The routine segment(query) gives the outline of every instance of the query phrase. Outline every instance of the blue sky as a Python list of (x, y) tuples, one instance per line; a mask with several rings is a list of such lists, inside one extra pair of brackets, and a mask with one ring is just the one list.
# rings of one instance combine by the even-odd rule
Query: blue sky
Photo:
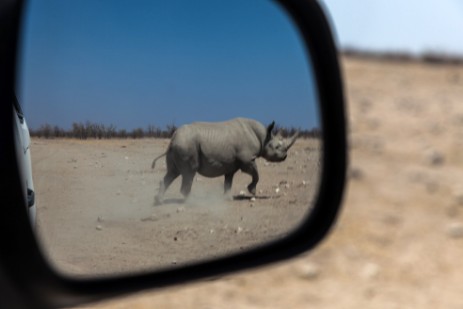
[[(169, 124), (179, 125), (195, 121), (218, 121), (240, 116), (249, 117), (268, 123), (274, 120), (281, 125), (311, 128), (319, 126), (316, 97), (311, 74), (310, 61), (305, 58), (304, 48), (292, 24), (271, 0), (242, 0), (228, 1), (206, 0), (196, 1), (184, 0), (162, 1), (81, 0), (75, 1), (50, 0), (46, 1), (30, 0), (28, 4), (23, 30), (22, 56), (19, 67), (21, 73), (17, 92), (25, 110), (30, 127), (35, 128), (45, 123), (69, 128), (73, 122), (89, 121), (115, 125), (120, 129), (131, 129), (152, 124), (162, 127)], [(366, 50), (408, 52), (418, 54), (429, 51), (463, 55), (463, 0), (323, 0), (333, 26), (340, 47), (353, 47)]]
[(247, 0), (229, 1), (204, 0), (200, 1), (96, 1), (92, 0), (64, 1), (60, 0), (32, 1), (28, 3), (23, 29), (22, 55), (19, 67), (21, 73), (17, 91), (31, 128), (36, 128), (45, 123), (68, 128), (75, 122), (89, 121), (115, 125), (120, 129), (131, 129), (152, 124), (162, 127), (169, 124), (179, 125), (195, 121), (220, 121), (240, 116), (254, 118), (266, 124), (274, 120), (279, 124), (310, 129), (319, 126), (318, 115), (310, 64), (306, 58), (304, 48), (293, 26), (281, 10), (272, 1), (251, 1)]
[(358, 48), (375, 51), (392, 51), (407, 52), (418, 54), (425, 52), (441, 52), (454, 55), (463, 55), (463, 0), (328, 0), (323, 0), (324, 5), (328, 8), (331, 19), (336, 29), (338, 40), (341, 46)]

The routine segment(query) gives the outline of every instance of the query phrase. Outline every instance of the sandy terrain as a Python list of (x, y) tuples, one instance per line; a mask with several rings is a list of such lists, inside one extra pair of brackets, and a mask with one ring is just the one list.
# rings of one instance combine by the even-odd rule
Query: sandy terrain
[(349, 180), (342, 213), (331, 235), (313, 252), (289, 261), (248, 272), (225, 277), (211, 282), (200, 282), (170, 289), (147, 292), (86, 307), (91, 308), (338, 308), (463, 308), (463, 302), (463, 149), (463, 67), (416, 63), (380, 62), (369, 60), (343, 59), (350, 126), (350, 163)]
[(290, 150), (288, 159), (281, 163), (270, 163), (262, 159), (257, 160), (260, 172), (257, 195), (254, 199), (245, 189), (252, 178), (240, 172), (235, 175), (232, 195), (226, 199), (223, 194), (223, 177), (210, 179), (197, 175), (191, 193), (186, 203), (179, 191), (181, 179), (177, 179), (165, 195), (163, 205), (154, 205), (154, 196), (166, 171), (165, 159), (159, 160), (154, 171), (150, 168), (153, 158), (164, 152), (169, 141), (165, 139), (76, 140), (72, 139), (57, 140), (35, 139), (32, 144), (34, 174), (38, 208), (37, 225), (39, 235), (48, 254), (58, 269), (66, 273), (83, 276), (108, 275), (157, 268), (174, 267), (183, 264), (236, 252), (284, 236), (294, 228), (308, 212), (317, 184), (320, 165), (319, 161), (320, 141), (315, 139), (300, 139)]

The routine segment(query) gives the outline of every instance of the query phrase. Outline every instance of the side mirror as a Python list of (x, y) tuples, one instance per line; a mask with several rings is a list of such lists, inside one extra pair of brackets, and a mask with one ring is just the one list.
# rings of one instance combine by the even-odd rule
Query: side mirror
[[(317, 101), (315, 109), (318, 113), (317, 133), (322, 143), (317, 181), (310, 201), (303, 200), (304, 211), (289, 228), (280, 230), (267, 240), (259, 240), (258, 244), (241, 251), (236, 247), (231, 247), (230, 254), (215, 256), (213, 250), (202, 260), (166, 267), (143, 270), (143, 273), (125, 273), (110, 277), (84, 278), (61, 272), (59, 267), (50, 265), (49, 258), (43, 254), (48, 250), (38, 242), (34, 231), (41, 228), (40, 224), (35, 228), (30, 223), (30, 207), (33, 206), (38, 218), (42, 215), (40, 201), (42, 191), (40, 181), (34, 181), (34, 187), (24, 179), (27, 166), (22, 159), (27, 148), (20, 141), (23, 134), (19, 129), (14, 104), (18, 83), (21, 33), (20, 29), (24, 6), (22, 1), (11, 1), (0, 6), (0, 160), (1, 167), (0, 178), (2, 197), (1, 202), (3, 214), (0, 218), (0, 287), (8, 292), (0, 297), (0, 307), (49, 308), (74, 305), (149, 288), (164, 287), (233, 272), (287, 259), (312, 249), (326, 236), (336, 219), (343, 194), (346, 168), (346, 126), (342, 80), (338, 60), (338, 55), (329, 24), (318, 2), (314, 0), (281, 0), (275, 1), (294, 23), (300, 36), (313, 81), (307, 88), (312, 87)], [(247, 130), (258, 136), (266, 136), (265, 126), (274, 120), (264, 118), (262, 128), (255, 122), (241, 120), (229, 126), (234, 127), (247, 123)], [(248, 189), (251, 194), (256, 194), (255, 160), (261, 153), (251, 157), (249, 165), (239, 165), (243, 172), (252, 176), (252, 185)], [(268, 154), (269, 162), (286, 160), (286, 153), (278, 155), (278, 146), (286, 144), (282, 136), (282, 141), (275, 140), (271, 150), (277, 154)], [(265, 204), (266, 199), (275, 199), (274, 205), (284, 207), (290, 204), (289, 200), (276, 195), (260, 196)], [(243, 200), (260, 198), (257, 191), (257, 197), (239, 194), (232, 200), (238, 203)], [(303, 129), (285, 133), (289, 136), (303, 136)], [(203, 174), (225, 175), (225, 191), (227, 191), (227, 173), (205, 172)], [(300, 112), (288, 108), (289, 118), (299, 116)], [(22, 124), (33, 115), (27, 115), (27, 108), (21, 115)], [(87, 196), (82, 194), (81, 204), (88, 202)], [(293, 152), (298, 146), (298, 141), (291, 143)], [(211, 164), (224, 163), (215, 157)], [(177, 198), (170, 198), (170, 204), (178, 203)], [(205, 165), (210, 157), (206, 156), (201, 163)], [(275, 114), (283, 118), (283, 113), (279, 111)], [(240, 156), (235, 162), (243, 162)], [(32, 164), (34, 164), (34, 155), (32, 151)], [(239, 133), (240, 141), (245, 140)], [(275, 119), (277, 127), (280, 120)], [(152, 255), (157, 251), (153, 248)]]

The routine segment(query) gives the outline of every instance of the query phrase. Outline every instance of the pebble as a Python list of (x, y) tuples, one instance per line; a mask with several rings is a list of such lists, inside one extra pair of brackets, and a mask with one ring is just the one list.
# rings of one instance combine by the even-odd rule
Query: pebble
[(250, 200), (251, 202), (255, 202), (256, 200), (255, 196), (254, 198), (253, 196)]
[(367, 279), (372, 279), (378, 276), (378, 275), (380, 271), (380, 267), (375, 263), (370, 262), (363, 266), (360, 274), (362, 278)]
[(142, 222), (151, 221), (157, 221), (158, 219), (158, 217), (157, 216), (153, 214), (153, 215), (140, 219)]
[(310, 262), (302, 265), (298, 267), (297, 271), (299, 276), (304, 279), (313, 280), (319, 277), (320, 273), (320, 267), (316, 264)]
[(104, 220), (102, 216), (98, 216), (97, 221), (99, 222), (103, 222)]
[(185, 207), (181, 206), (182, 207), (178, 207), (176, 211), (177, 213), (181, 213), (181, 212), (185, 211)]
[(239, 193), (240, 196), (245, 196), (246, 194), (247, 193), (243, 190), (242, 189)]
[(96, 230), (100, 231), (104, 229), (103, 228), (101, 225), (97, 225), (96, 228)]
[(276, 188), (275, 191), (275, 193), (279, 193), (280, 192), (280, 188)]
[(459, 187), (455, 187), (457, 188), (454, 188), (453, 193), (454, 198), (457, 205), (463, 206), (463, 188)]
[(348, 176), (348, 177), (355, 180), (359, 180), (363, 178), (364, 178), (364, 173), (360, 168), (356, 167), (352, 167), (349, 169)]
[(463, 224), (459, 222), (453, 222), (449, 224), (448, 225), (446, 229), (447, 235), (452, 238), (462, 238), (463, 236)]
[(429, 165), (434, 166), (439, 166), (443, 164), (444, 162), (444, 155), (439, 152), (435, 150), (427, 150), (425, 153), (426, 160)]

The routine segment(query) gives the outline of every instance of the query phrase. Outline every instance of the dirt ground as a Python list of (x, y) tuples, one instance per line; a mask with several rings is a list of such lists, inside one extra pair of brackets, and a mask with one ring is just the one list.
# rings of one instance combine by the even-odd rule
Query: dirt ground
[(348, 308), (463, 308), (463, 155), (463, 66), (366, 60), (349, 58), (342, 61), (348, 105), (350, 156), (349, 178), (341, 215), (330, 236), (314, 251), (289, 261), (207, 282), (201, 282), (163, 290), (149, 291), (132, 296), (83, 307), (88, 308)]
[(235, 176), (231, 196), (225, 197), (223, 193), (223, 177), (211, 179), (196, 175), (192, 191), (186, 202), (179, 192), (181, 177), (168, 189), (162, 205), (154, 205), (154, 196), (166, 171), (165, 159), (158, 161), (155, 169), (150, 169), (153, 158), (164, 152), (169, 141), (165, 139), (116, 139), (112, 140), (34, 139), (32, 144), (34, 177), (37, 200), (37, 228), (39, 236), (51, 260), (59, 270), (67, 274), (83, 276), (114, 275), (123, 272), (130, 272), (171, 267), (225, 255), (280, 238), (295, 228), (309, 211), (314, 194), (317, 190), (320, 165), (320, 141), (316, 139), (299, 139), (288, 152), (288, 159), (280, 163), (270, 163), (262, 159), (257, 159), (260, 175), (256, 197), (249, 194), (246, 188), (252, 177), (239, 171)]

